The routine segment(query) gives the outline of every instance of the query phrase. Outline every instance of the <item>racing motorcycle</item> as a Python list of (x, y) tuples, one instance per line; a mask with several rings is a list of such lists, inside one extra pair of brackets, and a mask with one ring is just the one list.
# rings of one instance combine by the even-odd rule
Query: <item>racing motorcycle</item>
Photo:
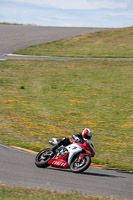
[[(36, 166), (41, 168), (45, 168), (49, 166), (57, 168), (62, 168), (71, 169), (71, 171), (75, 173), (79, 173), (85, 171), (90, 166), (91, 162), (91, 157), (94, 157), (95, 153), (93, 144), (89, 141), (86, 141), (82, 144), (73, 140), (72, 140), (70, 145), (66, 146), (61, 146), (54, 152), (49, 148), (47, 148), (41, 151), (36, 155), (35, 160), (35, 164)], [(56, 145), (59, 141), (61, 139), (57, 138), (51, 138), (53, 139), (48, 141), (52, 145)]]

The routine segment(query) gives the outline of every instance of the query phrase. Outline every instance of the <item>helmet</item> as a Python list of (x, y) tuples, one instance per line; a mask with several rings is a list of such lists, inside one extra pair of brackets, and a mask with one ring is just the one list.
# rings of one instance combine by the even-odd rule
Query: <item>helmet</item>
[(82, 137), (85, 139), (89, 139), (90, 140), (92, 136), (92, 132), (89, 128), (85, 128), (82, 132)]

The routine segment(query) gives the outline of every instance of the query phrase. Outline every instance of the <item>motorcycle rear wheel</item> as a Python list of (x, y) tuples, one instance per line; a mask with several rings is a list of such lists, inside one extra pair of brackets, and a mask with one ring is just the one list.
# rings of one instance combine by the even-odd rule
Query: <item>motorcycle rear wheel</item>
[(48, 161), (49, 163), (49, 161), (52, 157), (53, 152), (49, 149), (45, 149), (41, 151), (36, 155), (35, 160), (35, 165), (40, 168), (45, 168), (49, 166)]
[(87, 156), (84, 156), (80, 161), (79, 159), (79, 155), (76, 157), (75, 158), (72, 162), (70, 166), (71, 171), (75, 173), (80, 173), (84, 171), (88, 168), (89, 168), (89, 167), (91, 163), (91, 157)]

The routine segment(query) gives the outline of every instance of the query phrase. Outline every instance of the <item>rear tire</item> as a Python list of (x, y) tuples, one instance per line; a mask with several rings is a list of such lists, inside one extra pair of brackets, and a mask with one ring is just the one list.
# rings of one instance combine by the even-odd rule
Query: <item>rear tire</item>
[(80, 161), (79, 159), (79, 155), (75, 157), (70, 166), (71, 171), (75, 173), (80, 173), (84, 171), (88, 168), (89, 168), (89, 167), (91, 163), (91, 157), (87, 156), (88, 155), (84, 156)]
[(49, 163), (49, 160), (53, 157), (51, 156), (53, 152), (52, 153), (51, 149), (45, 149), (41, 151), (36, 155), (35, 160), (35, 165), (40, 168), (45, 168), (49, 166), (48, 161)]

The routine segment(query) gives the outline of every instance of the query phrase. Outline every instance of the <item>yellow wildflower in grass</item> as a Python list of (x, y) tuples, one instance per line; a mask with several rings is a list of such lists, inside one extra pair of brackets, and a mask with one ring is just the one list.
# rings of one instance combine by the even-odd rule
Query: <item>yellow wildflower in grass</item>
[(77, 112), (73, 111), (68, 111), (63, 113), (67, 114), (75, 114)]
[(121, 145), (119, 146), (124, 145), (122, 143), (118, 142), (119, 143), (114, 143), (114, 146), (116, 144), (117, 145)]
[(19, 91), (7, 91), (7, 93), (14, 94), (15, 93), (19, 93)]
[(118, 143), (114, 143), (114, 145), (123, 146), (128, 146), (128, 147), (133, 145), (130, 144), (121, 142), (121, 144), (119, 141)]
[(87, 104), (87, 102), (85, 102), (78, 100), (71, 100), (70, 98), (69, 102), (73, 103), (82, 104)]
[[(17, 98), (25, 98), (25, 96), (24, 96), (23, 96), (18, 95), (13, 97)], [(29, 96), (29, 98), (30, 98), (30, 97)]]
[(46, 125), (46, 127), (47, 127), (49, 131), (55, 131), (59, 130), (59, 128), (53, 125)]
[(77, 98), (86, 99), (88, 97), (82, 96), (76, 96)]
[(133, 119), (133, 116), (130, 116), (126, 118)]
[(85, 120), (86, 121), (81, 121), (81, 124), (86, 124), (92, 127), (96, 127), (98, 125), (96, 123), (91, 121)]
[(105, 143), (105, 145), (112, 146), (112, 143), (107, 143), (109, 142)]
[(8, 106), (7, 109), (14, 109), (14, 107), (12, 106)]
[(2, 103), (11, 103), (16, 102), (16, 100), (3, 100)]
[(121, 127), (128, 128), (133, 128), (133, 124), (126, 124)]
[(118, 108), (120, 106), (116, 105), (112, 105), (112, 108)]
[(30, 121), (24, 123), (28, 125), (27, 126), (26, 128), (34, 128), (38, 127), (38, 123), (32, 122), (28, 122)]
[(120, 108), (118, 107), (120, 106), (116, 105), (107, 104), (108, 107), (116, 108)]

